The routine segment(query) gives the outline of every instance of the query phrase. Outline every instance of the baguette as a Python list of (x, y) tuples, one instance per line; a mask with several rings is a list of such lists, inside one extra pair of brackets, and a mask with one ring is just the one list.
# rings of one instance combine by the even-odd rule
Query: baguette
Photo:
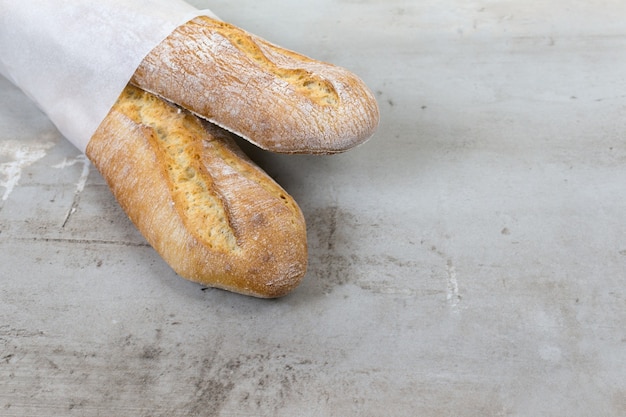
[(266, 298), (283, 296), (297, 286), (306, 271), (307, 257), (306, 227), (301, 211), (294, 200), (264, 172), (247, 158), (237, 146), (230, 133), (203, 121), (191, 114), (129, 84), (88, 143), (86, 154), (106, 180), (119, 203), (149, 243), (180, 276), (202, 284), (243, 294)]
[(345, 69), (305, 57), (277, 46), (232, 25), (206, 16), (200, 16), (179, 27), (145, 57), (132, 78), (131, 83), (177, 104), (206, 119), (241, 136), (263, 149), (281, 153), (331, 154), (344, 151), (362, 143), (373, 135), (379, 121), (379, 110), (373, 94), (359, 78)]

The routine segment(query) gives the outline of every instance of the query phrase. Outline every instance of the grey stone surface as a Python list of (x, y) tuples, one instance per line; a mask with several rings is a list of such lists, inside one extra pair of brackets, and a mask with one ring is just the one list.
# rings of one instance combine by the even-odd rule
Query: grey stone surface
[(271, 155), (246, 146), (251, 155), (298, 200), (308, 222), (310, 269), (301, 287), (284, 299), (268, 301), (207, 289), (177, 277), (144, 241), (118, 206), (101, 177), (30, 102), (6, 80), (0, 78), (0, 414), (4, 416), (384, 416), (622, 416), (626, 414), (626, 44), (626, 4), (603, 0), (583, 2), (499, 1), (304, 1), (300, 2), (196, 1), (225, 19), (287, 47), (353, 69), (375, 90), (382, 112), (381, 128), (371, 141), (347, 154), (325, 157)]

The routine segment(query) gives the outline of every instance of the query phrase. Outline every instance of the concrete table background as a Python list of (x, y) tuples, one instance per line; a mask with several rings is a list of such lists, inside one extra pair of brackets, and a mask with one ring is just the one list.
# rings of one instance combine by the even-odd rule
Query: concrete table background
[(311, 1), (197, 1), (223, 18), (282, 45), (352, 69), (369, 84), (379, 99), (383, 119), (375, 139), (348, 153), (330, 157), (281, 156), (245, 149), (298, 200), (308, 221), (310, 265), (305, 282), (292, 294), (280, 300), (259, 300), (205, 288), (178, 278), (144, 241), (115, 202), (100, 176), (22, 93), (0, 78), (0, 415), (7, 416), (257, 416), (551, 416), (626, 415), (626, 3), (611, 1)]

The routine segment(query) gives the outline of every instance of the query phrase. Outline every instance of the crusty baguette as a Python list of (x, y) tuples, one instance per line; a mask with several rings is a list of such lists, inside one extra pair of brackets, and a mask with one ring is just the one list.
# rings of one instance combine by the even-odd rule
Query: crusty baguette
[(343, 68), (311, 59), (279, 47), (230, 24), (204, 16), (200, 16), (182, 25), (146, 56), (131, 80), (133, 84), (175, 103), (245, 138), (263, 149), (284, 153), (301, 153), (324, 154), (342, 152), (364, 142), (374, 133), (379, 121), (379, 111), (375, 98), (361, 79)]
[(203, 284), (253, 296), (269, 298), (284, 295), (297, 286), (305, 273), (307, 261), (306, 230), (302, 213), (294, 200), (276, 183), (241, 152), (228, 132), (201, 120), (189, 113), (135, 87), (128, 86), (89, 142), (85, 153), (105, 178), (119, 203), (150, 244), (180, 276)]

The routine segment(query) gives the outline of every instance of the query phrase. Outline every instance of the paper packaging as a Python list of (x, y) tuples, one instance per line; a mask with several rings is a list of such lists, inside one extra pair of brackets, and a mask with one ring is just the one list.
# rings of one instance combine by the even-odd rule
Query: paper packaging
[(101, 0), (95, 1), (73, 0), (48, 1), (0, 0), (0, 72), (28, 95), (54, 123), (61, 133), (83, 152), (91, 137), (122, 91), (145, 56), (178, 26), (199, 15), (215, 16), (208, 10), (199, 10), (181, 0)]

